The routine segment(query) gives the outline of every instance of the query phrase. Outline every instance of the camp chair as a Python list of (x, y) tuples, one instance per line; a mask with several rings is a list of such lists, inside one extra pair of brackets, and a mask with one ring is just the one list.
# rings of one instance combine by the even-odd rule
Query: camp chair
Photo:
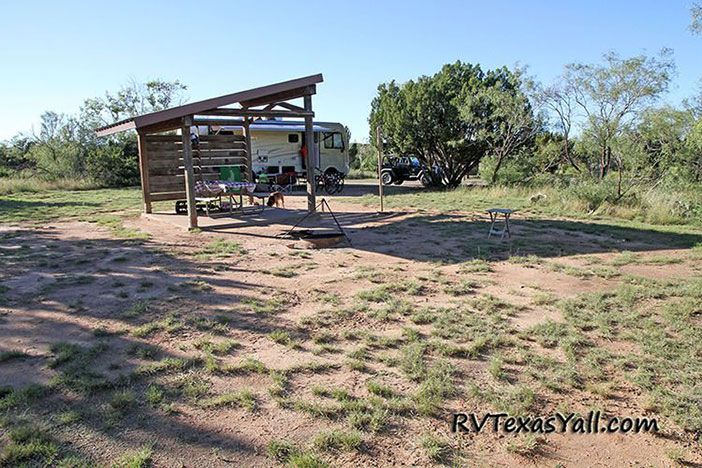
[[(242, 182), (241, 166), (234, 166), (223, 166), (218, 168), (219, 176), (219, 180), (229, 182)], [(243, 207), (242, 188), (237, 191), (232, 191), (228, 190), (224, 193), (229, 197), (229, 209), (231, 215), (235, 207), (241, 211)], [(234, 199), (238, 194), (238, 200)]]

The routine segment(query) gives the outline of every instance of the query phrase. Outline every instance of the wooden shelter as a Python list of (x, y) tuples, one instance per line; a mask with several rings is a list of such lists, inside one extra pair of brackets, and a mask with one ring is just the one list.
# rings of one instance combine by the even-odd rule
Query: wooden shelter
[[(312, 97), (316, 92), (316, 84), (323, 82), (323, 76), (318, 74), (187, 104), (131, 118), (97, 129), (97, 136), (106, 136), (129, 130), (136, 130), (138, 137), (139, 161), (145, 213), (151, 213), (153, 201), (187, 199), (190, 228), (197, 228), (197, 212), (195, 204), (195, 178), (212, 179), (217, 178), (217, 168), (236, 165), (240, 167), (248, 182), (253, 182), (250, 125), (255, 118), (303, 118), (305, 126), (305, 144), (307, 148), (314, 148)], [(240, 125), (243, 129), (243, 135), (201, 135), (198, 140), (196, 161), (193, 160), (193, 145), (191, 139), (191, 127), (199, 125)], [(314, 151), (310, 151), (310, 160), (307, 166), (307, 185), (308, 211), (313, 212), (316, 206), (314, 176), (314, 169), (317, 165)], [(302, 107), (288, 102), (300, 98), (304, 99)], [(181, 134), (162, 134), (180, 129)]]

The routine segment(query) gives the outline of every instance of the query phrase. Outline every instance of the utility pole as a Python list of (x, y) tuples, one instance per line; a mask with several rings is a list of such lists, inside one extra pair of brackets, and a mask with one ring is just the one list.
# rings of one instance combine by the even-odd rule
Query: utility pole
[(376, 142), (378, 153), (378, 187), (380, 202), (380, 212), (382, 213), (384, 210), (382, 174), (382, 146), (381, 129), (379, 125), (376, 128)]

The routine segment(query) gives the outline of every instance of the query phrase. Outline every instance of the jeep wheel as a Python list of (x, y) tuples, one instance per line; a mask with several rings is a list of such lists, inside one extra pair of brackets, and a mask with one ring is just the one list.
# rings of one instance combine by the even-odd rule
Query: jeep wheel
[(388, 172), (383, 172), (381, 175), (381, 181), (383, 185), (389, 185), (393, 183), (393, 177), (391, 172), (387, 171)]
[(419, 180), (423, 187), (429, 187), (432, 183), (432, 181), (428, 174), (424, 173), (420, 176)]

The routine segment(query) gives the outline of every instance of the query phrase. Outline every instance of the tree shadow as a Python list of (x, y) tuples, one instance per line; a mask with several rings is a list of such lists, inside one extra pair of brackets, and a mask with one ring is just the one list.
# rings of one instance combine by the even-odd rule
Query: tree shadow
[[(476, 259), (499, 261), (514, 256), (535, 256), (544, 258), (627, 251), (646, 252), (670, 249), (686, 249), (702, 244), (702, 233), (674, 232), (672, 228), (641, 228), (600, 221), (555, 220), (540, 218), (511, 218), (511, 237), (501, 239), (495, 236), (488, 237), (490, 222), (488, 217), (456, 213), (438, 214), (394, 212), (350, 212), (341, 210), (333, 213), (352, 243), (352, 248), (369, 252), (384, 254), (407, 260), (459, 263)], [(272, 239), (279, 238), (306, 216), (306, 210), (270, 210), (255, 218), (232, 220), (228, 218), (216, 219), (201, 230), (227, 235), (250, 236)], [(322, 231), (336, 229), (333, 218), (326, 212), (310, 218), (296, 227)]]
[[(215, 259), (197, 260), (191, 256), (167, 251), (163, 245), (146, 241), (68, 238), (51, 229), (21, 229), (0, 234), (0, 261), (5, 266), (0, 274), (0, 352), (18, 349), (29, 355), (0, 363), (0, 382), (19, 391), (31, 384), (43, 385), (45, 395), (32, 404), (15, 406), (17, 420), (29, 420), (50, 430), (63, 447), (91, 460), (98, 452), (109, 458), (154, 442), (157, 461), (168, 464), (187, 457), (182, 448), (184, 444), (197, 452), (192, 459), (209, 460), (215, 452), (231, 458), (261, 462), (261, 449), (249, 439), (198, 420), (212, 418), (212, 412), (200, 406), (198, 400), (184, 393), (181, 377), (210, 381), (218, 377), (205, 369), (206, 353), (191, 348), (194, 340), (203, 335), (212, 340), (250, 336), (245, 342), (256, 342), (275, 329), (295, 334), (297, 325), (271, 312), (257, 313), (251, 301), (277, 293), (247, 281), (248, 269)], [(182, 409), (173, 414), (147, 402), (146, 392), (153, 384), (165, 392), (166, 399)], [(260, 377), (243, 375), (234, 378), (232, 390), (253, 386)], [(58, 424), (56, 415), (69, 411), (80, 413), (79, 422)], [(248, 351), (237, 347), (219, 360), (241, 361)], [(115, 407), (114, 394), (129, 391), (135, 400)], [(233, 270), (242, 279), (218, 276), (217, 268)], [(147, 369), (183, 360), (183, 367)], [(222, 409), (217, 411), (241, 411), (245, 420), (258, 417), (241, 409)], [(144, 336), (134, 331), (155, 324), (156, 328)], [(203, 392), (198, 398), (217, 396), (212, 389)], [(76, 431), (90, 443), (76, 444)], [(61, 353), (68, 353), (65, 362), (60, 360)]]

